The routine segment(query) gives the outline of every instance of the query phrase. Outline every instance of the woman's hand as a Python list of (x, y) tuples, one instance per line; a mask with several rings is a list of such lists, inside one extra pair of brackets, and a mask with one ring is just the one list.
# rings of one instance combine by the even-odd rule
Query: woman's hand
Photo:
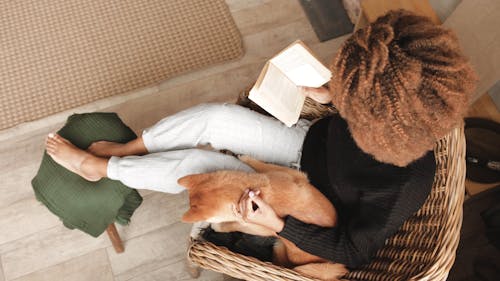
[(322, 104), (326, 104), (331, 103), (332, 99), (332, 97), (329, 90), (325, 87), (314, 88), (310, 87), (300, 87), (300, 91), (303, 95), (312, 99)]
[(244, 193), (240, 199), (238, 206), (233, 206), (233, 211), (235, 215), (242, 219), (246, 222), (257, 224), (265, 227), (271, 230), (276, 233), (281, 232), (284, 226), (284, 222), (275, 212), (272, 207), (259, 197), (260, 191), (254, 191), (247, 188)]

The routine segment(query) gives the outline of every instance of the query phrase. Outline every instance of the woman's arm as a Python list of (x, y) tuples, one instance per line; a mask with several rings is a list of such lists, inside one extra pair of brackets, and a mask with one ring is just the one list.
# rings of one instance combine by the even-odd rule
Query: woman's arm
[[(305, 251), (323, 258), (344, 264), (348, 267), (355, 268), (369, 262), (379, 249), (383, 247), (386, 239), (394, 234), (399, 229), (406, 219), (416, 212), (423, 204), (431, 189), (435, 167), (434, 156), (432, 152), (415, 163), (418, 167), (413, 167), (413, 176), (406, 182), (397, 188), (379, 189), (377, 193), (366, 194), (361, 198), (362, 202), (355, 209), (345, 210), (336, 227), (326, 228), (302, 222), (290, 216), (283, 220), (276, 215), (271, 207), (258, 196), (242, 198), (247, 204), (247, 208), (240, 213), (247, 221), (264, 226), (276, 232), (280, 236), (289, 240)], [(251, 207), (254, 202), (259, 207), (256, 209)]]
[(347, 222), (340, 222), (336, 227), (328, 228), (302, 222), (289, 215), (285, 220), (285, 226), (278, 235), (291, 241), (298, 247), (307, 252), (326, 259), (344, 264), (350, 268), (355, 268), (368, 263), (377, 250), (382, 247), (389, 229), (385, 228), (385, 222), (381, 213), (376, 216), (383, 220), (374, 218), (377, 222), (367, 224), (360, 222), (359, 218), (352, 218)]
[(358, 215), (365, 218), (371, 218), (371, 222), (364, 219), (352, 217), (347, 225), (340, 224), (336, 227), (330, 228), (326, 228), (311, 224), (304, 223), (290, 216), (283, 219), (276, 215), (271, 206), (264, 201), (258, 196), (258, 192), (247, 190), (243, 195), (238, 206), (233, 209), (234, 213), (245, 221), (263, 226), (275, 232), (280, 236), (289, 240), (305, 251), (329, 260), (342, 263), (349, 267), (356, 267), (367, 262), (374, 253), (383, 243), (385, 239), (385, 235), (380, 233), (381, 227), (388, 215), (379, 213), (382, 210), (362, 210)]

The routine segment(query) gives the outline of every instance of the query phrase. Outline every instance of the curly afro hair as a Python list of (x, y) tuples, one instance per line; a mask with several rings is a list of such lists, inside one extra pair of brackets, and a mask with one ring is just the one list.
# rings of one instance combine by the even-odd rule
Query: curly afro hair
[(335, 58), (331, 69), (333, 74), (329, 85), (333, 97), (332, 101), (348, 124), (352, 135), (358, 146), (379, 161), (402, 167), (421, 157), (434, 146), (435, 142), (460, 123), (468, 107), (468, 98), (475, 88), (476, 76), (462, 52), (457, 39), (453, 32), (432, 22), (427, 18), (402, 10), (390, 12), (366, 27), (355, 32), (344, 44)]

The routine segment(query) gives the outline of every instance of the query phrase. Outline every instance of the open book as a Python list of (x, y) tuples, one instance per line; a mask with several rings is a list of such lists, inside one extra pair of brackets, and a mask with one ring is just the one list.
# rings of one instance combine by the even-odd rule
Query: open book
[(298, 121), (302, 108), (304, 104), (305, 98), (300, 92), (299, 86), (316, 87), (320, 87), (329, 81), (332, 73), (313, 55), (307, 46), (300, 40), (293, 43), (271, 59), (266, 63), (258, 78), (256, 83), (250, 91), (249, 98), (269, 113), (290, 127)]

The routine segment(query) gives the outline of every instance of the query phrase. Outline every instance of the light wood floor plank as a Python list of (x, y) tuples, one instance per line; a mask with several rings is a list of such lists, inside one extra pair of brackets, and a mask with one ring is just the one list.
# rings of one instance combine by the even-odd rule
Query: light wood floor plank
[(50, 229), (42, 231), (12, 242), (0, 245), (0, 253), (2, 256), (3, 268), (6, 280), (11, 280), (58, 264), (70, 260), (74, 258), (111, 245), (109, 239), (104, 235), (94, 238), (77, 230), (71, 231), (60, 225)]
[[(163, 88), (153, 96), (145, 96), (109, 108), (110, 111), (117, 112), (124, 122), (137, 131), (139, 131), (155, 123), (168, 115), (202, 102), (213, 102), (234, 101), (240, 89), (252, 81), (255, 71), (260, 68), (260, 64), (255, 63), (236, 68), (229, 72), (225, 72), (202, 78), (174, 87), (167, 87)], [(138, 108), (142, 109), (140, 111), (136, 110)]]
[(195, 279), (191, 278), (185, 269), (185, 265), (184, 256), (177, 262), (153, 271), (147, 272), (143, 274), (127, 280), (128, 281), (173, 281), (177, 280), (190, 281), (222, 281), (237, 280), (222, 274), (207, 270), (202, 270), (200, 276)]
[(255, 6), (250, 9), (243, 9), (239, 11), (233, 11), (232, 14), (236, 24), (242, 35), (244, 36), (280, 26), (304, 18), (305, 15), (298, 1), (282, 0), (275, 0)]
[(117, 281), (123, 281), (131, 279), (173, 264), (178, 263), (181, 259), (185, 258), (185, 253), (187, 245), (187, 240), (191, 225), (179, 222), (130, 240), (125, 244), (126, 252), (119, 254), (115, 253), (112, 247), (107, 248), (112, 270)]
[[(180, 267), (184, 261), (187, 237), (191, 226), (178, 222), (187, 205), (186, 194), (170, 195), (141, 190), (145, 201), (133, 217), (130, 227), (117, 227), (125, 243), (125, 253), (120, 255), (115, 254), (106, 235), (95, 239), (78, 231), (66, 230), (49, 211), (38, 205), (34, 198), (30, 182), (36, 171), (42, 155), (45, 136), (59, 128), (72, 112), (114, 111), (138, 133), (162, 118), (185, 108), (204, 102), (234, 102), (239, 92), (254, 82), (266, 60), (297, 39), (301, 39), (313, 49), (320, 59), (328, 65), (344, 38), (320, 43), (300, 7), (298, 1), (280, 0), (226, 0), (242, 33), (246, 54), (240, 59), (177, 76), (157, 85), (106, 99), (0, 132), (0, 156), (3, 160), (0, 164), (1, 191), (0, 206), (0, 223), (7, 226), (7, 233), (0, 233), (0, 252), (5, 280), (0, 273), (0, 281), (19, 279), (16, 281), (33, 280), (54, 276), (58, 272), (65, 273), (70, 277), (81, 268), (95, 268), (97, 273), (101, 269), (103, 280), (109, 280), (105, 268), (106, 260), (102, 260), (102, 252), (105, 248), (110, 261), (108, 268), (112, 268), (116, 280), (190, 280)], [(220, 274), (205, 272), (200, 280), (225, 280)], [(93, 275), (88, 280), (101, 280)]]
[(13, 280), (11, 281), (54, 281), (58, 280), (71, 281), (114, 281), (111, 269), (109, 265), (108, 258), (105, 250), (101, 249), (54, 266), (49, 267)]
[(229, 8), (232, 14), (233, 14), (238, 11), (245, 9), (251, 9), (260, 5), (270, 2), (274, 0), (227, 0), (225, 1)]
[(34, 198), (30, 198), (13, 203), (7, 207), (0, 208), (0, 225), (2, 225), (2, 231), (0, 231), (0, 244), (4, 244), (15, 241), (44, 230), (61, 224), (60, 220), (55, 216), (44, 206)]
[[(117, 228), (122, 240), (127, 241), (132, 239), (179, 222), (181, 217), (188, 208), (188, 202), (187, 193), (175, 194), (177, 195), (154, 192), (145, 196), (142, 204), (133, 215), (131, 223), (127, 226), (123, 226), (116, 224)], [(127, 242), (125, 242), (125, 246), (127, 249)]]
[[(0, 176), (1, 180), (0, 189), (1, 196), (0, 197), (0, 209), (7, 207), (15, 202), (24, 200), (35, 197), (31, 185), (31, 180), (35, 175), (39, 167), (40, 163), (39, 157), (34, 157), (35, 159), (24, 161), (20, 160), (21, 164), (14, 167), (5, 167), (0, 170)], [(41, 150), (33, 154), (41, 155), (42, 151)], [(5, 156), (1, 152), (0, 155)]]
[(3, 268), (1, 256), (0, 257), (0, 281), (4, 281), (5, 279), (3, 271)]

